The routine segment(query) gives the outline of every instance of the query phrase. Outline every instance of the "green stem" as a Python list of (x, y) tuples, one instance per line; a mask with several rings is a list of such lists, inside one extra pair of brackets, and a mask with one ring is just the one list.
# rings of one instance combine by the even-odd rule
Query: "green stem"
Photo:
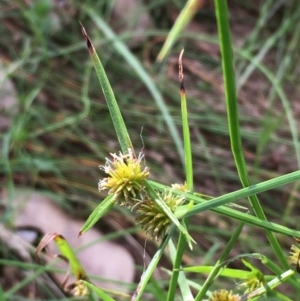
[(136, 290), (131, 299), (131, 301), (139, 301), (146, 287), (146, 286), (150, 279), (160, 259), (164, 253), (164, 250), (169, 240), (173, 234), (176, 227), (172, 226), (168, 234), (163, 240), (159, 248), (153, 257), (146, 270), (141, 277), (141, 279), (138, 285)]
[[(247, 169), (244, 156), (242, 150), (242, 145), (240, 132), (239, 119), (236, 95), (235, 78), (230, 33), (228, 17), (228, 12), (226, 0), (215, 0), (215, 5), (218, 28), (220, 45), (222, 57), (222, 62), (225, 92), (229, 127), (231, 146), (232, 151), (242, 185), (246, 187), (250, 186)], [(284, 268), (288, 269), (289, 265), (285, 256), (275, 236), (272, 232), (265, 230), (266, 235), (274, 251)], [(266, 217), (256, 195), (249, 196), (249, 201), (257, 217), (262, 220), (267, 221)]]
[(215, 278), (218, 274), (221, 268), (223, 268), (223, 264), (222, 264), (226, 259), (235, 243), (239, 236), (243, 228), (244, 224), (245, 223), (240, 223), (239, 225), (233, 234), (221, 256), (217, 262), (216, 263), (214, 267), (205, 281), (201, 289), (195, 298), (194, 301), (201, 301), (205, 297), (206, 293), (210, 286), (213, 282)]
[[(190, 134), (189, 128), (188, 117), (187, 105), (184, 86), (183, 81), (183, 74), (182, 61), (183, 49), (179, 58), (179, 76), (180, 84), (181, 104), (182, 122), (184, 142), (185, 163), (186, 183), (188, 191), (192, 193), (193, 191), (193, 175), (192, 154)], [(171, 278), (167, 297), (167, 301), (171, 301), (175, 299), (176, 288), (178, 280), (181, 263), (185, 247), (185, 238), (182, 232), (180, 232), (177, 249), (175, 260), (173, 265), (173, 269)], [(182, 220), (188, 230), (189, 224), (189, 217)]]

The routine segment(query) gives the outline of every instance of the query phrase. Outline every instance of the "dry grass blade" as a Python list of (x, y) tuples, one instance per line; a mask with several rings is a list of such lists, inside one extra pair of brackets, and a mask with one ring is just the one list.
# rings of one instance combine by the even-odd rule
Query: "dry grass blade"
[(86, 295), (88, 291), (84, 289), (86, 288), (82, 288), (82, 284), (79, 280), (88, 280), (87, 276), (85, 272), (72, 249), (67, 242), (63, 236), (56, 233), (47, 233), (43, 238), (39, 244), (36, 250), (35, 254), (38, 260), (39, 260), (38, 256), (45, 247), (53, 240), (62, 254), (50, 254), (51, 257), (58, 257), (62, 259), (69, 264), (69, 269), (71, 269), (76, 278), (75, 282), (67, 286), (68, 281), (70, 276), (70, 270), (68, 270), (65, 278), (62, 283), (62, 287), (64, 291), (69, 291), (73, 289), (75, 290), (75, 295)]
[[(46, 249), (47, 245), (56, 238), (58, 234), (54, 233), (47, 233), (42, 239), (36, 249), (35, 253), (35, 257), (37, 261), (37, 262), (42, 263), (40, 255), (43, 249)], [(64, 291), (69, 291), (67, 288), (67, 283), (69, 279), (70, 275), (70, 270), (68, 270), (64, 279), (61, 286)], [(53, 258), (60, 258), (64, 260), (65, 262), (69, 264), (69, 262), (68, 258), (61, 254), (52, 254), (48, 252), (47, 251), (47, 255)]]
[[(42, 250), (45, 249), (48, 244), (55, 239), (58, 235), (57, 233), (47, 233), (42, 239), (36, 249), (35, 253), (35, 257), (37, 261), (37, 262), (42, 263), (41, 260), (40, 256), (39, 256)], [(53, 257), (51, 258), (56, 258), (58, 257), (69, 263), (68, 258), (64, 256), (61, 254), (52, 254), (48, 252), (47, 251), (47, 255)]]
[(178, 61), (179, 69), (179, 75), (180, 89), (181, 93), (184, 93), (185, 90), (183, 82), (184, 75), (183, 74), (182, 57), (183, 57), (184, 49), (182, 49), (180, 53)]

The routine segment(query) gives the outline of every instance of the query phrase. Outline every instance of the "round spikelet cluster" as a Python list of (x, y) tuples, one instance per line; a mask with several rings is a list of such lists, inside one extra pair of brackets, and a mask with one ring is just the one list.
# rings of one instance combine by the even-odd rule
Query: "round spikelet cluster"
[(211, 301), (240, 301), (241, 299), (242, 298), (238, 295), (235, 295), (231, 292), (233, 291), (228, 291), (224, 289), (220, 289), (222, 290), (218, 290), (212, 293), (212, 297), (208, 300)]
[(289, 259), (290, 263), (294, 266), (295, 266), (297, 271), (299, 272), (300, 260), (300, 248), (294, 245), (292, 245), (291, 248)]
[(126, 154), (119, 153), (119, 155), (115, 154), (111, 154), (113, 160), (106, 159), (106, 164), (99, 167), (109, 176), (99, 181), (98, 187), (99, 191), (108, 190), (108, 194), (113, 194), (116, 202), (121, 205), (131, 208), (140, 200), (143, 199), (144, 187), (144, 181), (148, 178), (149, 174), (149, 167), (143, 167), (142, 164), (143, 154), (139, 154), (138, 158), (136, 158), (132, 150), (128, 148), (128, 153)]
[(250, 293), (251, 292), (259, 288), (264, 286), (266, 283), (264, 278), (264, 274), (259, 271), (255, 271), (251, 273), (239, 284), (239, 287), (243, 288), (247, 288), (246, 289), (244, 292), (244, 294)]
[[(140, 215), (136, 220), (141, 227), (153, 238), (157, 239), (164, 237), (172, 223), (170, 219), (163, 210), (163, 209), (158, 206), (155, 202), (150, 199), (147, 199), (139, 204), (137, 211)], [(176, 211), (177, 207), (181, 205), (185, 201), (185, 197), (181, 195), (175, 195), (170, 191), (166, 192), (158, 193), (158, 195), (162, 201), (166, 204), (173, 213)]]
[(188, 190), (186, 182), (183, 184), (176, 183), (171, 185), (172, 189), (184, 192), (188, 192)]
[(159, 202), (152, 200), (146, 190), (145, 185), (146, 181), (149, 176), (149, 168), (143, 165), (143, 160), (144, 156), (141, 152), (137, 158), (131, 149), (128, 149), (128, 153), (124, 154), (120, 152), (119, 155), (115, 154), (111, 154), (113, 160), (107, 159), (105, 165), (100, 167), (107, 175), (107, 177), (99, 181), (98, 187), (99, 191), (108, 190), (108, 194), (112, 194), (115, 203), (126, 207), (138, 214), (136, 221), (152, 238), (158, 239), (164, 237), (172, 223), (171, 219), (158, 204), (160, 202), (164, 202), (169, 208), (172, 213), (175, 213), (176, 209), (185, 202), (185, 196), (172, 193), (173, 190), (178, 190), (183, 192), (187, 192), (186, 185), (177, 184), (172, 186), (172, 190), (157, 193), (157, 197), (159, 198)]
[(87, 296), (89, 293), (89, 291), (87, 287), (82, 280), (77, 280), (74, 284), (74, 296)]

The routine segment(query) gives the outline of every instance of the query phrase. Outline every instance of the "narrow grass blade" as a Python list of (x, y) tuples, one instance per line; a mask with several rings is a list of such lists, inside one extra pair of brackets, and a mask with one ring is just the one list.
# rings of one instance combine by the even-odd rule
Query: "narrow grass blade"
[(166, 40), (161, 50), (158, 55), (157, 60), (159, 62), (160, 62), (164, 59), (171, 49), (176, 41), (178, 37), (183, 30), (186, 26), (191, 20), (198, 11), (203, 5), (204, 4), (204, 0), (190, 0), (188, 1), (187, 1), (184, 7), (181, 11), (171, 30), (168, 35)]
[(54, 237), (54, 240), (56, 244), (62, 255), (68, 259), (71, 269), (77, 280), (78, 279), (86, 279), (87, 277), (86, 273), (78, 259), (72, 248), (62, 235), (58, 235)]
[[(228, 193), (212, 199), (208, 201), (202, 198), (195, 194), (185, 193), (187, 200), (193, 201), (197, 204), (193, 208), (188, 211), (186, 215), (189, 216), (208, 210), (219, 209), (218, 207), (222, 205), (228, 204), (232, 202), (237, 202), (237, 201), (250, 196), (254, 194), (258, 194), (284, 185), (292, 183), (296, 181), (300, 180), (300, 171), (297, 171), (284, 175), (247, 187)], [(162, 191), (170, 189), (171, 188), (167, 186), (153, 181), (148, 181), (151, 185), (153, 187)], [(180, 192), (173, 191), (175, 194)]]
[[(264, 275), (264, 278), (267, 282), (272, 280), (276, 277), (273, 275), (279, 275), (283, 272), (281, 268), (275, 263), (274, 263), (264, 255), (257, 253), (250, 254), (242, 254), (229, 259), (225, 263), (221, 263), (222, 267), (238, 259), (241, 259), (245, 265), (243, 258), (250, 259), (248, 258), (256, 259), (260, 260), (262, 264), (266, 266), (266, 267), (275, 274), (269, 275)], [(226, 277), (240, 279), (244, 279), (250, 276), (254, 273), (257, 273), (257, 269), (251, 265), (247, 261), (246, 265), (250, 268), (251, 271), (240, 270), (227, 268), (222, 268), (217, 275)], [(215, 268), (210, 266), (197, 266), (193, 267), (188, 267), (183, 269), (184, 271), (189, 272), (193, 272), (207, 274), (211, 272)], [(285, 281), (293, 286), (293, 287), (298, 289), (299, 283), (292, 278), (289, 278)]]
[[(231, 146), (232, 151), (241, 182), (244, 187), (250, 186), (246, 164), (243, 152), (240, 132), (239, 119), (236, 95), (235, 76), (232, 51), (232, 46), (229, 25), (227, 4), (225, 0), (214, 0), (218, 27), (221, 52), (222, 54), (222, 62), (225, 91), (227, 112), (230, 136)], [(275, 236), (272, 232), (266, 230), (265, 232), (274, 252), (280, 260), (281, 264), (284, 268), (288, 269), (289, 265), (285, 256)], [(263, 210), (255, 194), (249, 197), (249, 201), (257, 217), (262, 220), (267, 220)]]
[[(265, 286), (255, 290), (256, 291), (254, 291), (243, 296), (241, 300), (249, 300), (251, 299), (259, 296), (266, 293), (270, 290), (274, 289), (276, 287), (288, 278), (289, 278), (294, 275), (295, 271), (294, 271), (290, 269), (280, 275), (274, 279), (268, 282)], [(292, 300), (286, 297), (285, 298), (281, 300), (288, 300), (292, 301)]]
[(91, 41), (87, 34), (85, 29), (81, 23), (80, 23), (83, 35), (86, 40), (88, 49), (96, 71), (101, 87), (105, 97), (115, 129), (122, 151), (125, 155), (128, 151), (128, 149), (133, 149), (133, 147), (125, 124), (119, 108), (118, 104), (116, 100), (112, 89), (101, 62)]
[(222, 56), (222, 62), (224, 83), (228, 122), (230, 137), (231, 147), (240, 179), (244, 187), (249, 185), (247, 169), (242, 151), (242, 146), (239, 121), (238, 108), (236, 96), (235, 77), (230, 33), (228, 17), (227, 5), (225, 0), (220, 1), (216, 0), (215, 5), (216, 14), (218, 26), (220, 45)]
[(135, 292), (134, 293), (131, 299), (131, 301), (138, 301), (140, 300), (145, 289), (147, 284), (149, 281), (161, 258), (164, 253), (165, 248), (169, 240), (172, 236), (174, 232), (176, 226), (172, 226), (170, 229), (169, 233), (167, 235), (163, 240), (161, 244), (153, 257), (146, 270), (143, 274)]
[(238, 238), (243, 228), (244, 224), (245, 223), (240, 223), (239, 225), (234, 232), (228, 243), (226, 247), (222, 253), (219, 259), (216, 263), (214, 267), (207, 278), (206, 279), (201, 289), (197, 295), (194, 300), (197, 301), (202, 301), (205, 296), (209, 288), (218, 274), (222, 267), (222, 264), (226, 259), (234, 245)]
[[(252, 271), (241, 270), (228, 268), (224, 268), (222, 267), (218, 274), (220, 276), (228, 277), (229, 278), (242, 279), (246, 278), (251, 275)], [(187, 272), (192, 272), (204, 274), (208, 274), (215, 269), (215, 266), (201, 266), (197, 267), (192, 267), (184, 268), (183, 270)], [(267, 275), (267, 277), (273, 279), (274, 277), (274, 275)]]
[(193, 190), (193, 169), (192, 152), (190, 132), (189, 127), (188, 116), (187, 103), (184, 84), (183, 79), (184, 78), (182, 62), (182, 58), (184, 50), (182, 50), (180, 54), (178, 62), (179, 68), (179, 77), (180, 87), (181, 105), (182, 125), (184, 141), (185, 164), (186, 182), (188, 191), (192, 192)]
[(85, 271), (77, 258), (77, 257), (72, 248), (63, 236), (56, 233), (47, 233), (43, 238), (39, 244), (37, 248), (35, 253), (38, 259), (38, 257), (39, 253), (53, 240), (55, 243), (61, 254), (55, 255), (67, 261), (70, 265), (71, 270), (72, 272), (75, 276), (77, 280), (83, 279), (87, 279), (87, 276)]
[[(184, 50), (182, 50), (180, 54), (178, 62), (179, 68), (179, 77), (180, 87), (181, 105), (182, 125), (183, 131), (184, 143), (185, 165), (186, 183), (188, 191), (192, 193), (194, 184), (193, 181), (193, 174), (192, 153), (190, 133), (189, 129), (188, 116), (187, 104), (184, 84), (183, 79), (184, 78), (182, 62), (182, 58)], [(173, 269), (171, 278), (167, 297), (167, 301), (171, 301), (174, 300), (176, 292), (176, 287), (178, 282), (178, 278), (180, 274), (179, 271), (185, 247), (185, 241), (184, 234), (180, 231), (175, 259), (173, 261)], [(189, 218), (184, 218), (183, 222), (186, 226), (187, 229), (189, 225)], [(186, 292), (189, 298), (191, 294), (187, 292), (187, 289), (181, 288), (181, 290)], [(181, 278), (185, 277), (183, 272)]]
[[(183, 269), (182, 269), (179, 264), (178, 272), (178, 276), (176, 278), (176, 282), (178, 279), (178, 282), (182, 296), (183, 301), (190, 301), (194, 299), (192, 293), (188, 284), (188, 281), (186, 277)], [(173, 263), (173, 267), (172, 276), (173, 277), (176, 268), (175, 265), (176, 258), (178, 253), (172, 240), (169, 240), (169, 245), (170, 255)], [(169, 290), (167, 300), (175, 300), (173, 299), (175, 298), (171, 299), (169, 297), (170, 288)], [(176, 286), (174, 286), (174, 295), (176, 292)], [(170, 280), (170, 284), (171, 286), (171, 282)]]
[[(209, 201), (205, 200), (198, 196), (188, 193), (185, 194), (186, 199), (198, 204), (193, 207), (185, 216), (191, 216), (204, 211), (209, 210), (246, 223), (252, 225), (269, 230), (273, 232), (295, 237), (300, 238), (300, 232), (283, 226), (279, 224), (273, 223), (244, 213), (222, 205), (232, 202), (236, 202), (236, 201), (249, 196), (255, 194), (296, 181), (300, 179), (300, 170), (292, 173), (278, 177), (274, 179), (270, 180), (226, 194)], [(170, 188), (162, 184), (151, 181), (149, 181), (152, 187), (163, 191)], [(175, 190), (173, 193), (177, 193)]]
[(164, 101), (163, 97), (160, 92), (152, 78), (147, 72), (143, 66), (139, 61), (132, 53), (128, 48), (118, 37), (104, 21), (101, 17), (95, 10), (85, 7), (85, 9), (89, 15), (93, 20), (98, 28), (101, 29), (104, 34), (107, 38), (111, 40), (112, 45), (119, 54), (124, 58), (131, 68), (135, 71), (142, 81), (147, 88), (149, 92), (152, 96), (164, 119), (176, 147), (181, 160), (184, 162), (184, 156), (182, 142), (179, 134), (175, 124)]
[(186, 195), (186, 199), (196, 201), (198, 200), (203, 204), (198, 204), (193, 207), (186, 215), (192, 215), (193, 213), (197, 213), (212, 209), (218, 207), (219, 205), (223, 205), (240, 200), (243, 198), (251, 196), (275, 188), (294, 182), (300, 179), (300, 170), (295, 172), (291, 173), (263, 182), (247, 187), (241, 189), (227, 194), (222, 195), (213, 199), (206, 201), (201, 198), (198, 198), (195, 194), (194, 196), (188, 193)]
[(79, 233), (79, 236), (87, 232), (95, 223), (111, 209), (114, 205), (114, 203), (113, 194), (110, 194), (96, 207), (85, 222)]
[(2, 287), (0, 284), (0, 300), (6, 300), (4, 292)]

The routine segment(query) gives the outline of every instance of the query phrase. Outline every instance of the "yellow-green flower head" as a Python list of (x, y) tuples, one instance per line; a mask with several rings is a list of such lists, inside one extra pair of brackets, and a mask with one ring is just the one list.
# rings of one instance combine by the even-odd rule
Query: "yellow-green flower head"
[(299, 273), (300, 271), (300, 248), (295, 246), (296, 245), (292, 245), (291, 248), (290, 254), (289, 258), (292, 265), (296, 266), (296, 269)]
[(244, 294), (246, 294), (255, 290), (265, 285), (264, 275), (263, 274), (259, 275), (251, 274), (252, 275), (248, 276), (246, 280), (242, 282), (239, 286), (242, 287), (246, 287)]
[[(248, 275), (239, 285), (241, 287), (245, 287), (246, 289), (244, 293), (245, 294), (246, 294), (255, 290), (265, 285), (266, 281), (265, 280), (264, 275), (262, 272), (251, 265), (246, 264), (247, 266), (251, 268), (252, 271)], [(243, 260), (244, 264), (248, 262)]]
[(212, 297), (208, 300), (211, 301), (240, 301), (241, 299), (242, 298), (238, 295), (233, 295), (232, 291), (228, 291), (224, 289), (220, 289), (222, 290), (218, 290), (214, 292), (213, 291)]
[(177, 184), (179, 183), (173, 184), (171, 185), (172, 189), (177, 190), (184, 192), (188, 192), (187, 186), (186, 182), (183, 184)]
[(109, 190), (108, 193), (110, 194), (114, 194), (114, 198), (119, 204), (129, 206), (127, 207), (132, 207), (137, 201), (142, 199), (144, 188), (144, 181), (148, 178), (149, 174), (149, 167), (142, 167), (142, 160), (144, 156), (141, 152), (137, 159), (135, 155), (131, 149), (128, 149), (128, 153), (126, 154), (119, 153), (119, 155), (115, 154), (111, 154), (113, 160), (106, 159), (106, 164), (100, 167), (109, 177), (100, 180), (98, 185), (99, 191), (105, 190)]
[(89, 291), (87, 287), (81, 280), (77, 280), (74, 285), (74, 296), (84, 296), (88, 295)]
[[(136, 219), (138, 224), (153, 238), (157, 240), (164, 237), (168, 230), (172, 222), (162, 209), (154, 202), (148, 198), (142, 202), (138, 207), (137, 211), (141, 215)], [(178, 195), (173, 195), (171, 191), (160, 193), (158, 195), (162, 201), (166, 203), (172, 212), (174, 213), (177, 207), (182, 204), (185, 200), (184, 196)]]

